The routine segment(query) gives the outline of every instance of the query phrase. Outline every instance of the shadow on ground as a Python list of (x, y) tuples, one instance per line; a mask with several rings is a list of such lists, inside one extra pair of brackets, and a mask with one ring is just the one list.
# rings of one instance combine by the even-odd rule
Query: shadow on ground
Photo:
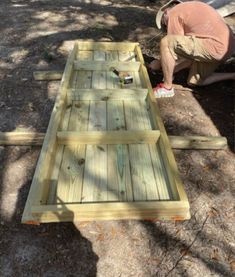
[[(28, 147), (0, 147), (0, 201), (1, 205), (0, 240), (0, 275), (5, 276), (172, 276), (232, 276), (234, 269), (234, 217), (232, 204), (234, 199), (234, 155), (228, 151), (175, 151), (179, 168), (191, 206), (192, 219), (187, 222), (150, 222), (128, 221), (90, 222), (50, 224), (39, 226), (21, 226), (20, 221), (40, 149)], [(118, 1), (100, 1), (65, 1), (18, 1), (2, 1), (0, 5), (2, 39), (0, 45), (1, 52), (0, 67), (1, 86), (0, 91), (0, 131), (8, 131), (25, 128), (45, 132), (56, 94), (48, 95), (48, 84), (33, 81), (32, 71), (40, 69), (63, 69), (68, 52), (62, 50), (65, 40), (83, 39), (106, 40), (110, 41), (139, 40), (146, 57), (156, 57), (158, 48), (157, 41), (147, 41), (156, 35), (154, 22), (157, 5), (144, 1)], [(188, 134), (209, 135), (226, 135), (232, 148), (234, 115), (233, 104), (233, 83), (227, 82), (192, 92), (180, 91), (177, 98), (159, 101), (163, 118), (169, 134), (180, 135)], [(185, 74), (177, 76), (176, 81), (184, 85)], [(153, 82), (160, 80), (161, 76), (150, 76)]]

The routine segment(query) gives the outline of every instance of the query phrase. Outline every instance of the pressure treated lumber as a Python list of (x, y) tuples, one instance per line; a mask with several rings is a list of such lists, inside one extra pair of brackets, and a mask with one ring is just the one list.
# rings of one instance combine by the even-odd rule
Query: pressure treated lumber
[(90, 61), (74, 61), (74, 66), (75, 70), (84, 70), (101, 71), (99, 70), (108, 71), (112, 71), (112, 68), (116, 68), (119, 71), (138, 71), (140, 66), (140, 63), (138, 62), (125, 62), (105, 61), (99, 61), (99, 60), (94, 63), (94, 61), (88, 62)]
[(224, 137), (218, 137), (210, 136), (212, 137), (200, 136), (169, 136), (172, 148), (177, 149), (202, 149), (207, 150), (205, 149), (212, 150), (225, 149), (228, 147), (227, 143), (227, 139)]
[[(219, 150), (225, 149), (229, 146), (227, 144), (227, 140), (225, 137), (207, 136), (168, 136), (173, 149), (186, 149)], [(44, 133), (22, 132), (0, 132), (0, 145), (13, 146), (21, 145), (24, 146), (38, 146), (42, 145), (45, 135)]]
[(119, 101), (130, 100), (145, 99), (148, 93), (147, 89), (136, 89), (138, 88), (132, 89), (128, 88), (122, 89), (117, 89), (72, 89), (68, 91), (68, 97), (72, 99), (73, 100), (88, 101), (103, 100), (101, 101), (115, 100)]
[(47, 196), (49, 189), (48, 180), (50, 176), (52, 170), (52, 166), (56, 155), (55, 151), (57, 146), (56, 139), (56, 134), (60, 125), (61, 119), (65, 111), (66, 105), (66, 92), (70, 80), (73, 67), (73, 62), (75, 55), (77, 51), (77, 46), (76, 43), (73, 50), (70, 54), (66, 64), (64, 73), (61, 82), (60, 90), (55, 103), (51, 116), (48, 127), (48, 131), (45, 137), (39, 159), (38, 161), (33, 179), (22, 217), (22, 222), (31, 222), (32, 218), (31, 209), (32, 205), (39, 204), (46, 202), (45, 196)]
[[(76, 204), (64, 204), (50, 205), (32, 206), (32, 214), (36, 222), (53, 222), (87, 220), (110, 220), (127, 219), (131, 218), (141, 220), (147, 219), (172, 220), (181, 220), (190, 219), (190, 215), (189, 211), (186, 212), (188, 206), (188, 202), (178, 201), (148, 201), (144, 202), (140, 201), (141, 202), (130, 202), (108, 203), (96, 203)], [(172, 212), (174, 215), (173, 217)]]
[[(23, 223), (38, 223), (82, 220), (117, 219), (144, 219), (151, 218), (160, 219), (181, 220), (190, 219), (189, 203), (180, 180), (173, 154), (154, 98), (141, 52), (138, 44), (120, 43), (99, 43), (87, 42), (75, 42), (75, 48), (67, 63), (66, 84), (60, 91), (52, 119), (56, 125), (50, 124), (46, 137), (47, 149), (44, 142), (39, 162), (41, 168), (36, 170), (22, 220)], [(145, 98), (128, 99), (121, 96), (123, 87), (111, 70), (112, 65), (122, 71), (127, 70), (133, 77), (133, 83), (124, 87), (131, 92), (135, 90), (145, 90)], [(84, 99), (76, 98), (80, 89), (91, 94), (91, 98)], [(115, 94), (115, 99), (110, 99), (107, 94), (102, 98), (95, 96), (102, 92), (106, 94), (108, 90)], [(61, 123), (65, 123), (68, 114), (67, 128), (63, 128)]]
[(35, 71), (34, 73), (33, 71), (33, 76), (35, 80), (39, 81), (50, 80), (59, 80), (61, 79), (63, 75), (63, 71)]
[(111, 42), (113, 43), (107, 42), (101, 42), (87, 41), (77, 40), (78, 48), (79, 52), (81, 49), (82, 51), (86, 50), (90, 50), (95, 51), (95, 50), (106, 51), (134, 51), (135, 47), (140, 44), (139, 43), (121, 42)]
[(58, 143), (67, 145), (76, 144), (87, 144), (91, 145), (106, 144), (137, 144), (156, 143), (160, 135), (159, 130), (149, 130), (127, 131), (122, 131), (96, 131), (74, 132), (58, 132), (57, 135)]

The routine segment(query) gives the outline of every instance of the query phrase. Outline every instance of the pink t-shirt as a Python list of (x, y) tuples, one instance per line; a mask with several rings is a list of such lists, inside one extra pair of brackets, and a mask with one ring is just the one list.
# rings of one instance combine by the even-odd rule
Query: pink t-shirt
[(222, 17), (213, 8), (206, 4), (201, 2), (193, 1), (181, 3), (172, 8), (169, 12), (168, 22), (167, 27), (167, 33), (170, 35), (180, 35), (193, 36), (204, 39), (202, 41), (206, 49), (215, 59), (220, 60), (226, 58), (230, 56), (234, 50), (234, 44), (235, 39), (231, 31), (224, 21)]

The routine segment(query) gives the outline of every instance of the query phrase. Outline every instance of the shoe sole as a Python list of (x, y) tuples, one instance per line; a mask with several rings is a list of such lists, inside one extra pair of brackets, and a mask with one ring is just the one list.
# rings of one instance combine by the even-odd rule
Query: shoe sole
[(160, 96), (156, 95), (155, 94), (155, 98), (169, 98), (174, 96), (175, 94), (174, 92), (173, 94), (163, 95)]

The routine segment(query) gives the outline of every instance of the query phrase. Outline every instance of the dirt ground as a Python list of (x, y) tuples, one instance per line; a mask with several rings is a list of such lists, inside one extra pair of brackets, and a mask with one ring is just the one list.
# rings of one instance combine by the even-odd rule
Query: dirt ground
[[(0, 276), (6, 277), (23, 276), (103, 276), (107, 277), (140, 276), (188, 276), (192, 277), (211, 276), (235, 276), (235, 219), (234, 198), (235, 194), (234, 115), (234, 82), (227, 81), (193, 91), (179, 90), (174, 98), (159, 100), (160, 110), (168, 133), (172, 135), (190, 135), (227, 136), (230, 149), (221, 151), (178, 150), (174, 151), (181, 176), (191, 207), (191, 220), (182, 222), (117, 221), (46, 224), (39, 226), (27, 226), (20, 223), (22, 213), (29, 190), (40, 148), (36, 147), (0, 147)], [(33, 0), (1, 0), (0, 5), (0, 28), (1, 32), (0, 49), (0, 131), (27, 130), (41, 132), (45, 132), (58, 88), (60, 82), (41, 82), (33, 80), (32, 72), (36, 70), (63, 69), (68, 52), (71, 48), (75, 39), (88, 39), (108, 41), (139, 41), (147, 62), (157, 56), (160, 36), (152, 37), (158, 35), (155, 25), (155, 15), (161, 1), (153, 1), (69, 0), (65, 1)], [(175, 83), (186, 86), (186, 71), (176, 76)], [(221, 66), (221, 71), (234, 71), (235, 63)], [(154, 86), (160, 80), (161, 76), (150, 76)], [(227, 19), (233, 24), (234, 16)]]

